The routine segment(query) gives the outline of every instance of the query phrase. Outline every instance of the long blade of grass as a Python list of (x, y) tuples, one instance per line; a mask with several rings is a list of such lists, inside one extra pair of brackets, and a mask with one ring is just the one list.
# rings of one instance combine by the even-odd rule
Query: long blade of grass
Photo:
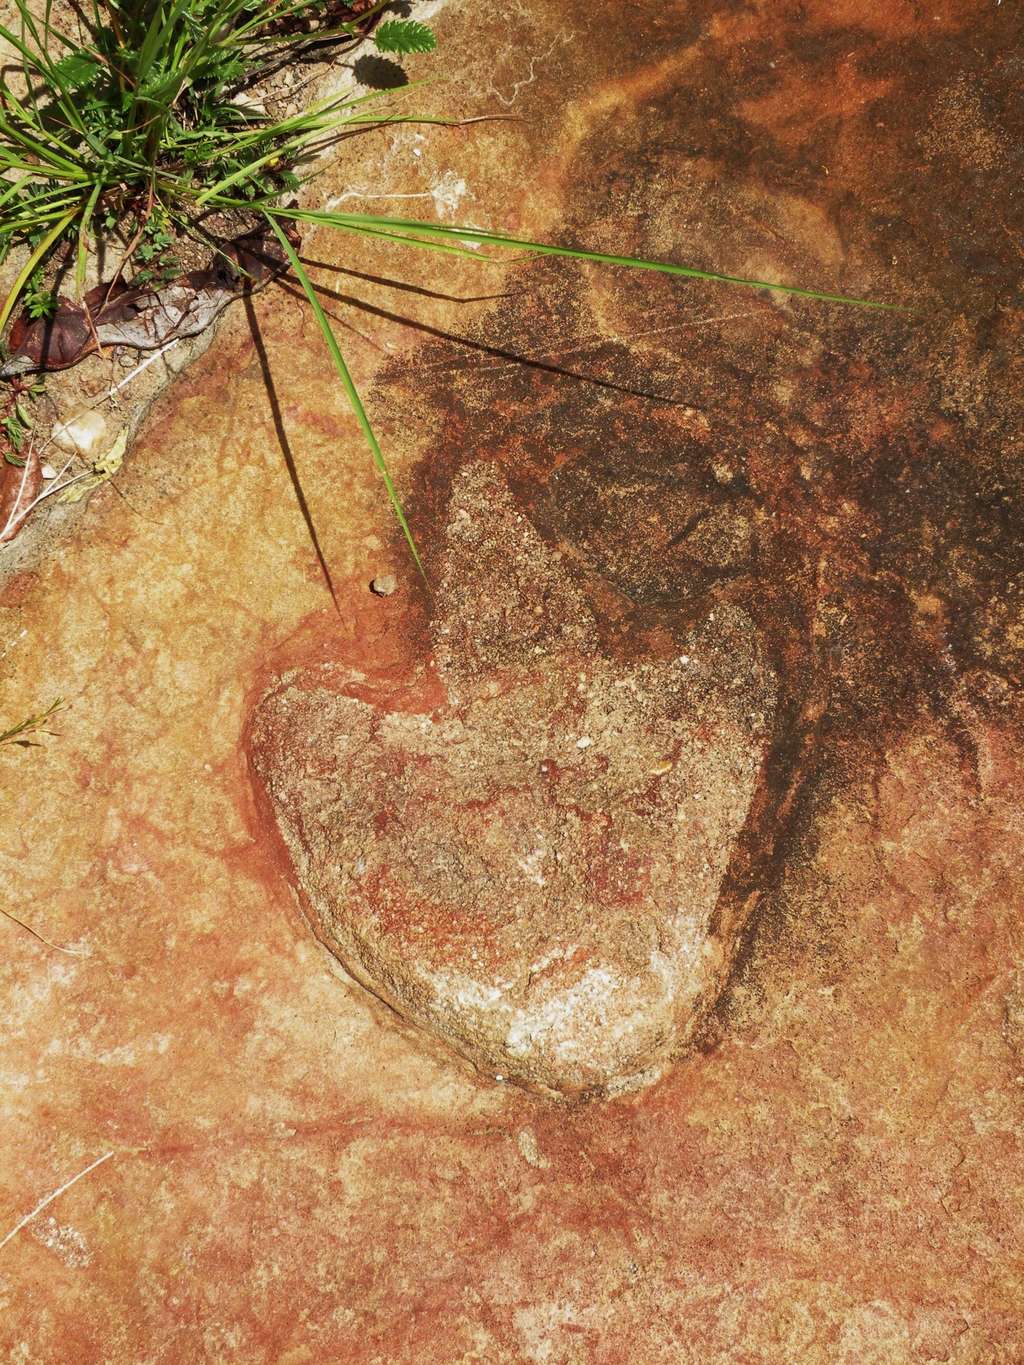
[(266, 214), (266, 219), (280, 242), (310, 304), (339, 377), (377, 468), (383, 479), (390, 503), (421, 575), (425, 576), (423, 565), (381, 449), (331, 327), (313, 286), (299, 258), (283, 230), (270, 214)]
[[(265, 212), (292, 220), (326, 225), (361, 235), (423, 248), (429, 250), (468, 259), (476, 264), (502, 264), (493, 257), (483, 255), (467, 247), (462, 247), (443, 242), (427, 241), (408, 235), (334, 221), (333, 215), (289, 207), (285, 208), (270, 204), (260, 204)], [(221, 201), (223, 207), (237, 208), (252, 207), (246, 201), (226, 199)]]
[[(8, 95), (0, 104), (0, 128), (18, 151), (27, 150), (39, 159), (39, 170), (43, 171), (52, 166), (75, 178), (85, 178), (85, 172), (75, 158), (74, 150), (64, 142), (50, 129), (45, 129), (31, 116), (31, 112)], [(60, 156), (54, 150), (55, 145), (68, 153), (67, 157)]]
[(162, 4), (155, 7), (140, 50), (136, 74), (141, 84), (149, 75), (151, 70), (158, 60), (161, 52), (167, 45), (190, 0), (174, 0), (169, 9)]
[(311, 47), (325, 45), (333, 41), (339, 42), (346, 39), (357, 39), (359, 35), (352, 25), (344, 24), (340, 27), (307, 32), (301, 31), (288, 35), (279, 33), (274, 39), (262, 38), (258, 34), (246, 41), (246, 50), (262, 63), (267, 63), (284, 55), (303, 44)]
[(338, 226), (376, 228), (421, 234), (435, 239), (477, 243), (510, 250), (637, 269), (650, 270), (674, 276), (754, 288), (762, 288), (798, 297), (875, 309), (902, 311), (895, 305), (767, 281), (707, 271), (665, 262), (542, 243), (479, 229), (382, 216), (310, 212), (307, 220)]
[(91, 192), (78, 226), (78, 240), (75, 273), (76, 294), (78, 301), (82, 302), (87, 264), (88, 248), (88, 234), (95, 208), (103, 188), (102, 182), (98, 181)]
[[(301, 159), (301, 153), (310, 151), (310, 144), (323, 135), (343, 126), (348, 120), (342, 118), (323, 125), (313, 125), (307, 130), (283, 142), (274, 142), (269, 152), (248, 162), (201, 192), (195, 199), (196, 206), (201, 206), (215, 198), (223, 196), (224, 191), (234, 184), (256, 176), (267, 163), (282, 161), (289, 165), (292, 160)], [(275, 139), (279, 135), (276, 127), (260, 133), (256, 141), (263, 142), (268, 138)], [(235, 150), (229, 146), (229, 151)]]
[[(283, 6), (273, 12), (273, 18), (280, 19), (294, 15), (318, 5), (319, 0), (294, 0), (294, 3)], [(267, 19), (266, 13), (261, 11), (247, 24), (238, 26), (233, 36), (243, 35), (265, 23)], [(363, 22), (385, 8), (393, 0), (379, 0), (379, 2), (359, 15), (359, 20)], [(341, 24), (345, 31), (359, 32), (357, 25)], [(308, 39), (315, 39), (320, 36), (315, 33), (301, 35)]]
[[(7, 153), (0, 147), (0, 171), (13, 170), (23, 170), (29, 172), (26, 179), (32, 182), (41, 183), (46, 180), (54, 180), (69, 183), (84, 184), (88, 178), (84, 175), (71, 174), (62, 170), (42, 169), (37, 161), (32, 161)], [(8, 227), (5, 222), (2, 227)]]
[[(26, 72), (37, 72), (44, 77), (47, 73), (49, 65), (45, 51), (37, 39), (37, 48), (34, 52), (24, 40), (20, 38), (4, 25), (0, 24), (0, 36), (14, 47), (20, 54), (24, 62)], [(23, 18), (30, 17), (26, 9), (19, 5), (19, 12)]]
[(2, 208), (8, 201), (22, 193), (27, 184), (31, 182), (32, 176), (25, 176), (16, 181), (11, 182), (0, 195), (0, 208)]
[(195, 199), (196, 206), (201, 206), (221, 196), (231, 186), (256, 177), (261, 169), (269, 163), (298, 164), (313, 157), (338, 141), (348, 128), (357, 127), (363, 130), (392, 123), (421, 123), (451, 125), (452, 120), (422, 116), (344, 116), (338, 118), (310, 119), (306, 127), (284, 142), (277, 141), (291, 124), (299, 126), (303, 120), (298, 119), (260, 129), (256, 134), (237, 138), (233, 143), (228, 139), (228, 151), (234, 153), (250, 143), (272, 142), (271, 149), (262, 156), (250, 161), (203, 190)]
[[(410, 83), (399, 90), (375, 90), (356, 97), (332, 96), (315, 103), (303, 111), (274, 123), (268, 123), (233, 134), (234, 142), (230, 152), (238, 154), (251, 144), (264, 142), (309, 129), (325, 130), (331, 126), (333, 117), (363, 104), (397, 94), (404, 95), (411, 90), (420, 88), (433, 82), (427, 79)], [(337, 126), (343, 126), (347, 120), (341, 120)]]
[(3, 220), (4, 234), (35, 236), (67, 211), (81, 203), (82, 194), (81, 190), (72, 191), (62, 185), (58, 190), (36, 197), (12, 210)]
[(26, 6), (19, 3), (19, 12), (27, 21), (29, 29), (37, 46), (35, 53), (24, 40), (20, 39), (4, 26), (0, 24), (0, 35), (17, 49), (23, 60), (26, 77), (31, 81), (32, 73), (37, 73), (56, 104), (63, 112), (70, 125), (78, 132), (84, 135), (85, 127), (75, 106), (72, 94), (66, 88), (57, 66), (50, 57), (45, 45), (39, 37)]
[(54, 243), (72, 222), (79, 211), (79, 206), (76, 207), (64, 215), (52, 229), (45, 235), (32, 252), (16, 279), (0, 312), (0, 332), (1, 334), (24, 287), (38, 264), (42, 261)]

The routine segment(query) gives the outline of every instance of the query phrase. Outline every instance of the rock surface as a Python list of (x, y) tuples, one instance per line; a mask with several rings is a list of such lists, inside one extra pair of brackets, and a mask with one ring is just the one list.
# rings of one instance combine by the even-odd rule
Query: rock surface
[(391, 705), (359, 671), (330, 663), (291, 673), (260, 703), (252, 730), (253, 763), (267, 790), (318, 933), (356, 977), (408, 1018), (433, 1030), (484, 1069), (529, 1085), (567, 1093), (616, 1091), (654, 1080), (718, 997), (744, 918), (715, 916), (729, 857), (748, 814), (768, 744), (775, 685), (759, 654), (755, 628), (743, 612), (723, 606), (687, 639), (681, 655), (626, 670), (598, 656), (594, 620), (565, 570), (520, 513), (491, 465), (466, 466), (452, 488), (433, 631), (436, 667), (446, 695), (439, 706)]
[[(417, 113), (524, 116), (465, 128), (401, 125), (342, 145), (347, 160), (315, 183), (324, 195), (388, 194), (463, 221), (883, 297), (916, 305), (914, 316), (860, 313), (544, 262), (497, 268), (317, 232), (304, 253), (329, 305), (432, 576), (437, 620), (474, 581), (463, 566), (440, 582), (452, 487), (464, 466), (493, 462), (594, 623), (555, 642), (622, 674), (679, 657), (687, 633), (729, 602), (755, 622), (779, 680), (773, 744), (722, 889), (723, 908), (763, 887), (724, 991), (693, 1046), (652, 1087), (581, 1105), (498, 1084), (355, 984), (309, 931), (254, 797), (244, 733), (257, 701), (284, 673), (328, 660), (366, 677), (359, 694), (381, 712), (440, 713), (445, 696), (428, 663), (480, 653), (479, 678), (520, 677), (473, 634), (439, 637), (308, 308), (276, 287), (224, 321), (217, 348), (178, 379), (115, 479), (97, 490), (54, 553), (0, 586), (0, 716), (10, 724), (62, 694), (68, 702), (40, 749), (0, 753), (0, 903), (47, 941), (0, 917), (0, 1240), (73, 1175), (111, 1154), (0, 1247), (0, 1359), (85, 1365), (237, 1361), (249, 1365), (1018, 1365), (1024, 1358), (1023, 692), (1021, 411), (1019, 11), (1005, 0), (763, 0), (627, 6), (540, 0), (492, 8), (451, 0), (437, 20), (442, 60), (458, 77), (414, 92)], [(68, 373), (109, 385), (99, 357)], [(391, 572), (400, 589), (378, 598), (366, 585)], [(472, 675), (443, 685), (475, 705)]]

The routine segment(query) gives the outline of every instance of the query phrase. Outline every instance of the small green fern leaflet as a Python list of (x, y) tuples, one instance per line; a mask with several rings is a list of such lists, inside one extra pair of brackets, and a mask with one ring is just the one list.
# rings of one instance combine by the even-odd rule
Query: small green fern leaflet
[(413, 20), (390, 20), (381, 24), (374, 33), (374, 42), (379, 51), (402, 55), (431, 52), (436, 48), (436, 38), (432, 30), (424, 23)]
[(309, 302), (346, 395), (384, 483), (392, 507), (421, 575), (425, 578), (422, 562), (391, 477), (386, 461), (331, 327), (314, 288), (286, 234), (268, 212), (265, 217), (276, 235)]

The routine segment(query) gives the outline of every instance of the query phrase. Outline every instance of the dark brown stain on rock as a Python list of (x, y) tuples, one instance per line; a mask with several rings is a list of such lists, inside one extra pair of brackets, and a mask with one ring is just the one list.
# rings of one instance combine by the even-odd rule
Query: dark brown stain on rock
[[(498, 305), (477, 340), (540, 364), (477, 362), (439, 341), (421, 352), (410, 375), (395, 366), (377, 396), (396, 417), (411, 391), (446, 415), (442, 444), (421, 464), (412, 513), (430, 562), (455, 471), (469, 460), (496, 460), (533, 524), (584, 583), (604, 650), (629, 658), (665, 654), (720, 601), (738, 603), (760, 626), (783, 684), (770, 775), (736, 853), (724, 901), (741, 907), (772, 889), (800, 832), (800, 809), (871, 765), (901, 727), (925, 711), (939, 718), (970, 765), (970, 747), (950, 699), (962, 687), (998, 714), (1024, 675), (1021, 467), (1021, 113), (1013, 95), (1020, 67), (1009, 12), (990, 6), (793, 5), (696, 5), (636, 27), (628, 11), (610, 11), (588, 35), (587, 67), (612, 107), (580, 144), (566, 178), (580, 207), (551, 233), (560, 240), (882, 299), (911, 311), (878, 313), (562, 263), (530, 262), (517, 271), (515, 297)], [(579, 57), (567, 54), (561, 80), (583, 80)], [(622, 212), (639, 185), (636, 213)]]

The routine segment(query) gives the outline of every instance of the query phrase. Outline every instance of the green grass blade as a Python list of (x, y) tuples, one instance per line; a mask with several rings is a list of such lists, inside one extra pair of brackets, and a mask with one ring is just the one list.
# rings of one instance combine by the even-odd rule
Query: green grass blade
[[(84, 184), (88, 178), (85, 174), (74, 174), (60, 169), (42, 168), (38, 162), (29, 160), (7, 152), (0, 146), (0, 171), (13, 170), (22, 170), (30, 173), (24, 178), (31, 182), (40, 183), (49, 180), (78, 184)], [(7, 224), (2, 225), (6, 228)]]
[[(85, 178), (85, 172), (76, 158), (75, 152), (50, 129), (44, 129), (32, 118), (29, 110), (19, 104), (6, 92), (0, 92), (0, 129), (18, 152), (28, 151), (39, 159), (39, 172), (43, 173), (52, 166), (78, 178)], [(59, 155), (55, 150), (56, 146), (69, 154), (65, 157)]]
[(325, 44), (333, 40), (358, 37), (355, 27), (342, 21), (339, 27), (308, 32), (302, 31), (291, 34), (279, 34), (272, 39), (268, 37), (262, 38), (258, 35), (247, 39), (245, 44), (247, 52), (254, 55), (258, 61), (266, 62), (287, 52), (289, 48), (297, 47), (301, 44)]
[(51, 247), (61, 234), (72, 222), (79, 211), (79, 205), (65, 214), (44, 238), (40, 241), (32, 252), (15, 281), (0, 312), (0, 334), (6, 325), (22, 291), (36, 267), (45, 257)]
[(442, 225), (422, 221), (373, 215), (335, 214), (317, 214), (317, 221), (338, 226), (364, 227), (419, 233), (442, 241), (450, 239), (543, 255), (658, 272), (669, 275), (751, 288), (762, 288), (796, 297), (881, 310), (902, 311), (897, 305), (819, 291), (757, 279), (735, 276), (659, 261), (547, 244), (468, 227)]
[[(323, 130), (334, 125), (334, 117), (363, 104), (397, 94), (403, 95), (433, 82), (425, 79), (410, 83), (399, 90), (374, 90), (357, 97), (331, 96), (317, 102), (301, 112), (274, 123), (268, 123), (235, 134), (234, 153), (240, 152), (253, 143), (261, 143), (313, 128), (319, 122)], [(343, 127), (349, 122), (356, 123), (356, 117), (337, 120), (336, 127)], [(441, 120), (447, 124), (451, 120)]]
[(33, 237), (45, 231), (47, 226), (55, 221), (72, 208), (77, 209), (81, 202), (81, 191), (73, 194), (63, 193), (54, 196), (51, 202), (48, 197), (34, 200), (5, 217), (3, 225), (5, 234), (9, 235)]
[(78, 226), (78, 240), (75, 273), (76, 297), (80, 303), (83, 297), (88, 253), (88, 234), (95, 208), (103, 188), (102, 182), (97, 182), (91, 192)]
[(155, 7), (142, 44), (135, 73), (140, 82), (145, 80), (174, 35), (176, 26), (180, 24), (182, 14), (185, 10), (190, 0), (174, 0), (169, 10), (161, 4)]
[(314, 288), (291, 243), (273, 216), (266, 214), (267, 220), (282, 246), (311, 306), (338, 375), (385, 486), (392, 507), (421, 575), (425, 576), (422, 562), (395, 488), (383, 454), (331, 327)]
[[(308, 128), (283, 142), (277, 141), (286, 125), (277, 125), (261, 131), (256, 138), (240, 138), (235, 146), (246, 146), (250, 141), (262, 142), (272, 140), (273, 144), (270, 150), (262, 156), (250, 161), (199, 193), (195, 199), (196, 206), (201, 206), (213, 199), (221, 198), (229, 187), (254, 176), (267, 164), (280, 161), (290, 164), (298, 161), (313, 153), (312, 144), (323, 135), (335, 133), (347, 123), (347, 118), (326, 120), (325, 122), (311, 121)], [(236, 150), (229, 141), (226, 151), (229, 155)]]
[(9, 183), (0, 195), (0, 209), (10, 200), (22, 193), (27, 183), (31, 181), (32, 176), (25, 176), (18, 180)]
[[(495, 258), (483, 255), (466, 247), (461, 247), (445, 242), (427, 241), (408, 235), (338, 221), (338, 216), (330, 213), (294, 208), (281, 209), (274, 206), (264, 205), (264, 210), (295, 221), (308, 222), (315, 225), (324, 225), (370, 237), (422, 248), (428, 250), (461, 257), (477, 264), (500, 264)], [(223, 200), (223, 207), (239, 208), (246, 207), (245, 201)]]
[[(258, 130), (256, 134), (247, 134), (234, 141), (227, 139), (226, 151), (231, 154), (252, 143), (273, 142), (272, 149), (260, 157), (250, 161), (205, 189), (195, 197), (196, 206), (201, 206), (222, 197), (227, 189), (256, 176), (265, 165), (280, 161), (294, 165), (311, 158), (341, 137), (351, 127), (371, 128), (391, 123), (425, 123), (450, 124), (450, 120), (411, 116), (325, 117), (310, 118), (306, 116)], [(276, 141), (292, 126), (302, 129), (284, 142)], [(300, 128), (304, 120), (309, 126)]]
[[(273, 18), (278, 19), (290, 17), (317, 5), (320, 0), (294, 0), (294, 3), (282, 6), (274, 11)], [(260, 11), (248, 24), (238, 26), (231, 37), (237, 38), (244, 35), (266, 22), (266, 12)], [(362, 23), (388, 6), (393, 0), (380, 0), (377, 4), (362, 12), (358, 17)], [(346, 32), (359, 33), (357, 24), (344, 24), (340, 27)], [(316, 40), (328, 35), (317, 34), (315, 31), (311, 34), (300, 35), (308, 40), (312, 39)], [(278, 42), (279, 38), (272, 41)]]
[[(0, 24), (0, 36), (16, 48), (22, 59), (26, 76), (30, 79), (34, 73), (41, 79), (50, 95), (72, 127), (81, 134), (85, 129), (74, 103), (71, 92), (67, 91), (56, 66), (32, 25), (29, 27), (38, 50), (34, 53), (27, 44), (4, 26)], [(27, 13), (19, 4), (19, 12)]]

